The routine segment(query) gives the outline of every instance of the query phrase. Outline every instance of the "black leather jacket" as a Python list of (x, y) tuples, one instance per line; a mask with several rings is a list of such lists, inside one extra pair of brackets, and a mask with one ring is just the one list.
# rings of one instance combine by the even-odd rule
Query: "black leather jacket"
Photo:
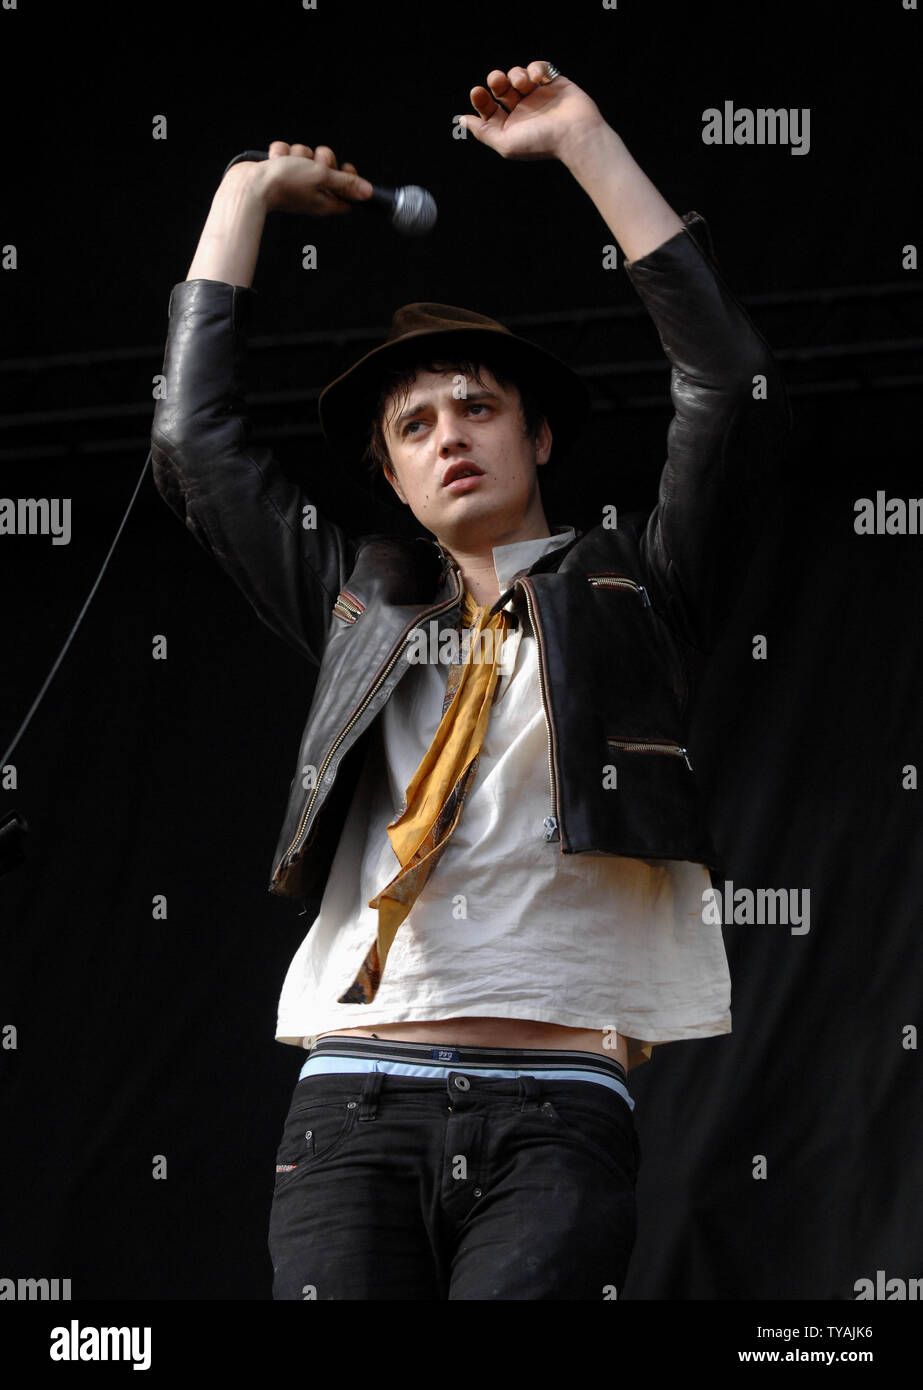
[[(672, 366), (673, 417), (657, 506), (649, 516), (621, 517), (615, 530), (601, 524), (539, 559), (503, 596), (535, 632), (548, 734), (549, 786), (543, 833), (566, 853), (602, 853), (646, 859), (689, 859), (720, 869), (696, 785), (685, 730), (695, 658), (713, 647), (741, 586), (790, 414), (785, 390), (770, 351), (716, 270), (707, 223), (691, 212), (674, 238), (624, 268), (653, 320)], [(320, 515), (313, 530), (303, 526), (306, 493), (282, 473), (268, 449), (251, 445), (243, 398), (245, 344), (253, 291), (201, 278), (173, 287), (165, 361), (166, 395), (156, 406), (152, 434), (154, 478), (162, 497), (237, 583), (265, 624), (319, 668), (268, 889), (281, 897), (316, 896), (322, 891), (366, 750), (368, 732), (410, 665), (405, 655), (414, 628), (458, 624), (461, 590), (456, 564), (434, 541), (377, 535), (354, 537)]]

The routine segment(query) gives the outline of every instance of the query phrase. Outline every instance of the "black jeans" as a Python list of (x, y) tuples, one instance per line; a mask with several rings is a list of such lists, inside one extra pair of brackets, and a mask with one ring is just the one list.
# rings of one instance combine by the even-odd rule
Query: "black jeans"
[(640, 1152), (632, 1111), (622, 1095), (593, 1081), (541, 1080), (527, 1074), (508, 1081), (464, 1072), (464, 1048), (448, 1079), (366, 1073), (308, 1075), (296, 1084), (278, 1152), (268, 1241), (274, 1269), (273, 1298), (280, 1300), (605, 1300), (620, 1296), (636, 1232), (635, 1188)]

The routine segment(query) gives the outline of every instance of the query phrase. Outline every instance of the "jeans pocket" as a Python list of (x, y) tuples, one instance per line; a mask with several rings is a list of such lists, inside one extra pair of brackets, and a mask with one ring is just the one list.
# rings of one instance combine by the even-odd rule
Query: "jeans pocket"
[(355, 1125), (359, 1109), (359, 1097), (345, 1096), (328, 1099), (306, 1099), (294, 1102), (285, 1121), (282, 1138), (276, 1154), (275, 1194), (287, 1188), (304, 1173), (309, 1171), (334, 1154), (345, 1144)]
[(594, 1083), (574, 1083), (556, 1086), (545, 1093), (539, 1112), (561, 1129), (598, 1151), (635, 1177), (639, 1168), (640, 1150), (633, 1114), (620, 1093)]

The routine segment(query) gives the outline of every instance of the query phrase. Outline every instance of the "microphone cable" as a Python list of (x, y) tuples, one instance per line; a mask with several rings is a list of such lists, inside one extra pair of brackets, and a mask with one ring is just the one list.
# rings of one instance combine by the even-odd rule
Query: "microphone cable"
[(105, 573), (141, 487), (146, 472), (152, 457), (152, 450), (149, 450), (133, 493), (100, 569), (74, 624), (33, 703), (7, 749), (0, 759), (0, 770), (8, 763), (10, 756), (18, 744), (52, 681), (83, 619)]

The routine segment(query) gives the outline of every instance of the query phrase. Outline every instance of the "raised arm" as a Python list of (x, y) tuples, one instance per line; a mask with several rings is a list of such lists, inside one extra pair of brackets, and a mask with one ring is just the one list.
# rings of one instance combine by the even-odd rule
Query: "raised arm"
[(625, 255), (626, 272), (652, 318), (672, 368), (671, 391), (674, 410), (658, 501), (640, 541), (650, 598), (691, 644), (705, 651), (713, 647), (734, 604), (764, 520), (790, 415), (784, 385), (769, 348), (718, 273), (705, 220), (693, 212), (681, 219), (658, 192), (585, 92), (562, 75), (549, 82), (545, 62), (532, 62), (528, 66), (490, 72), (486, 86), (472, 88), (471, 101), (479, 115), (459, 118), (478, 139), (508, 159), (559, 158), (593, 201)]
[(247, 328), (254, 303), (251, 285), (266, 215), (274, 210), (320, 215), (348, 213), (350, 202), (368, 196), (352, 165), (337, 169), (333, 151), (272, 142), (269, 162), (236, 164), (225, 175), (217, 191), (186, 281), (172, 289), (164, 366), (165, 394), (156, 404), (152, 429), (152, 455), (155, 484), (167, 503), (240, 588), (263, 621), (300, 653), (317, 664), (329, 629), (332, 607), (352, 565), (352, 543), (342, 530), (312, 509), (309, 496), (285, 476), (268, 449), (252, 445), (244, 400)]

